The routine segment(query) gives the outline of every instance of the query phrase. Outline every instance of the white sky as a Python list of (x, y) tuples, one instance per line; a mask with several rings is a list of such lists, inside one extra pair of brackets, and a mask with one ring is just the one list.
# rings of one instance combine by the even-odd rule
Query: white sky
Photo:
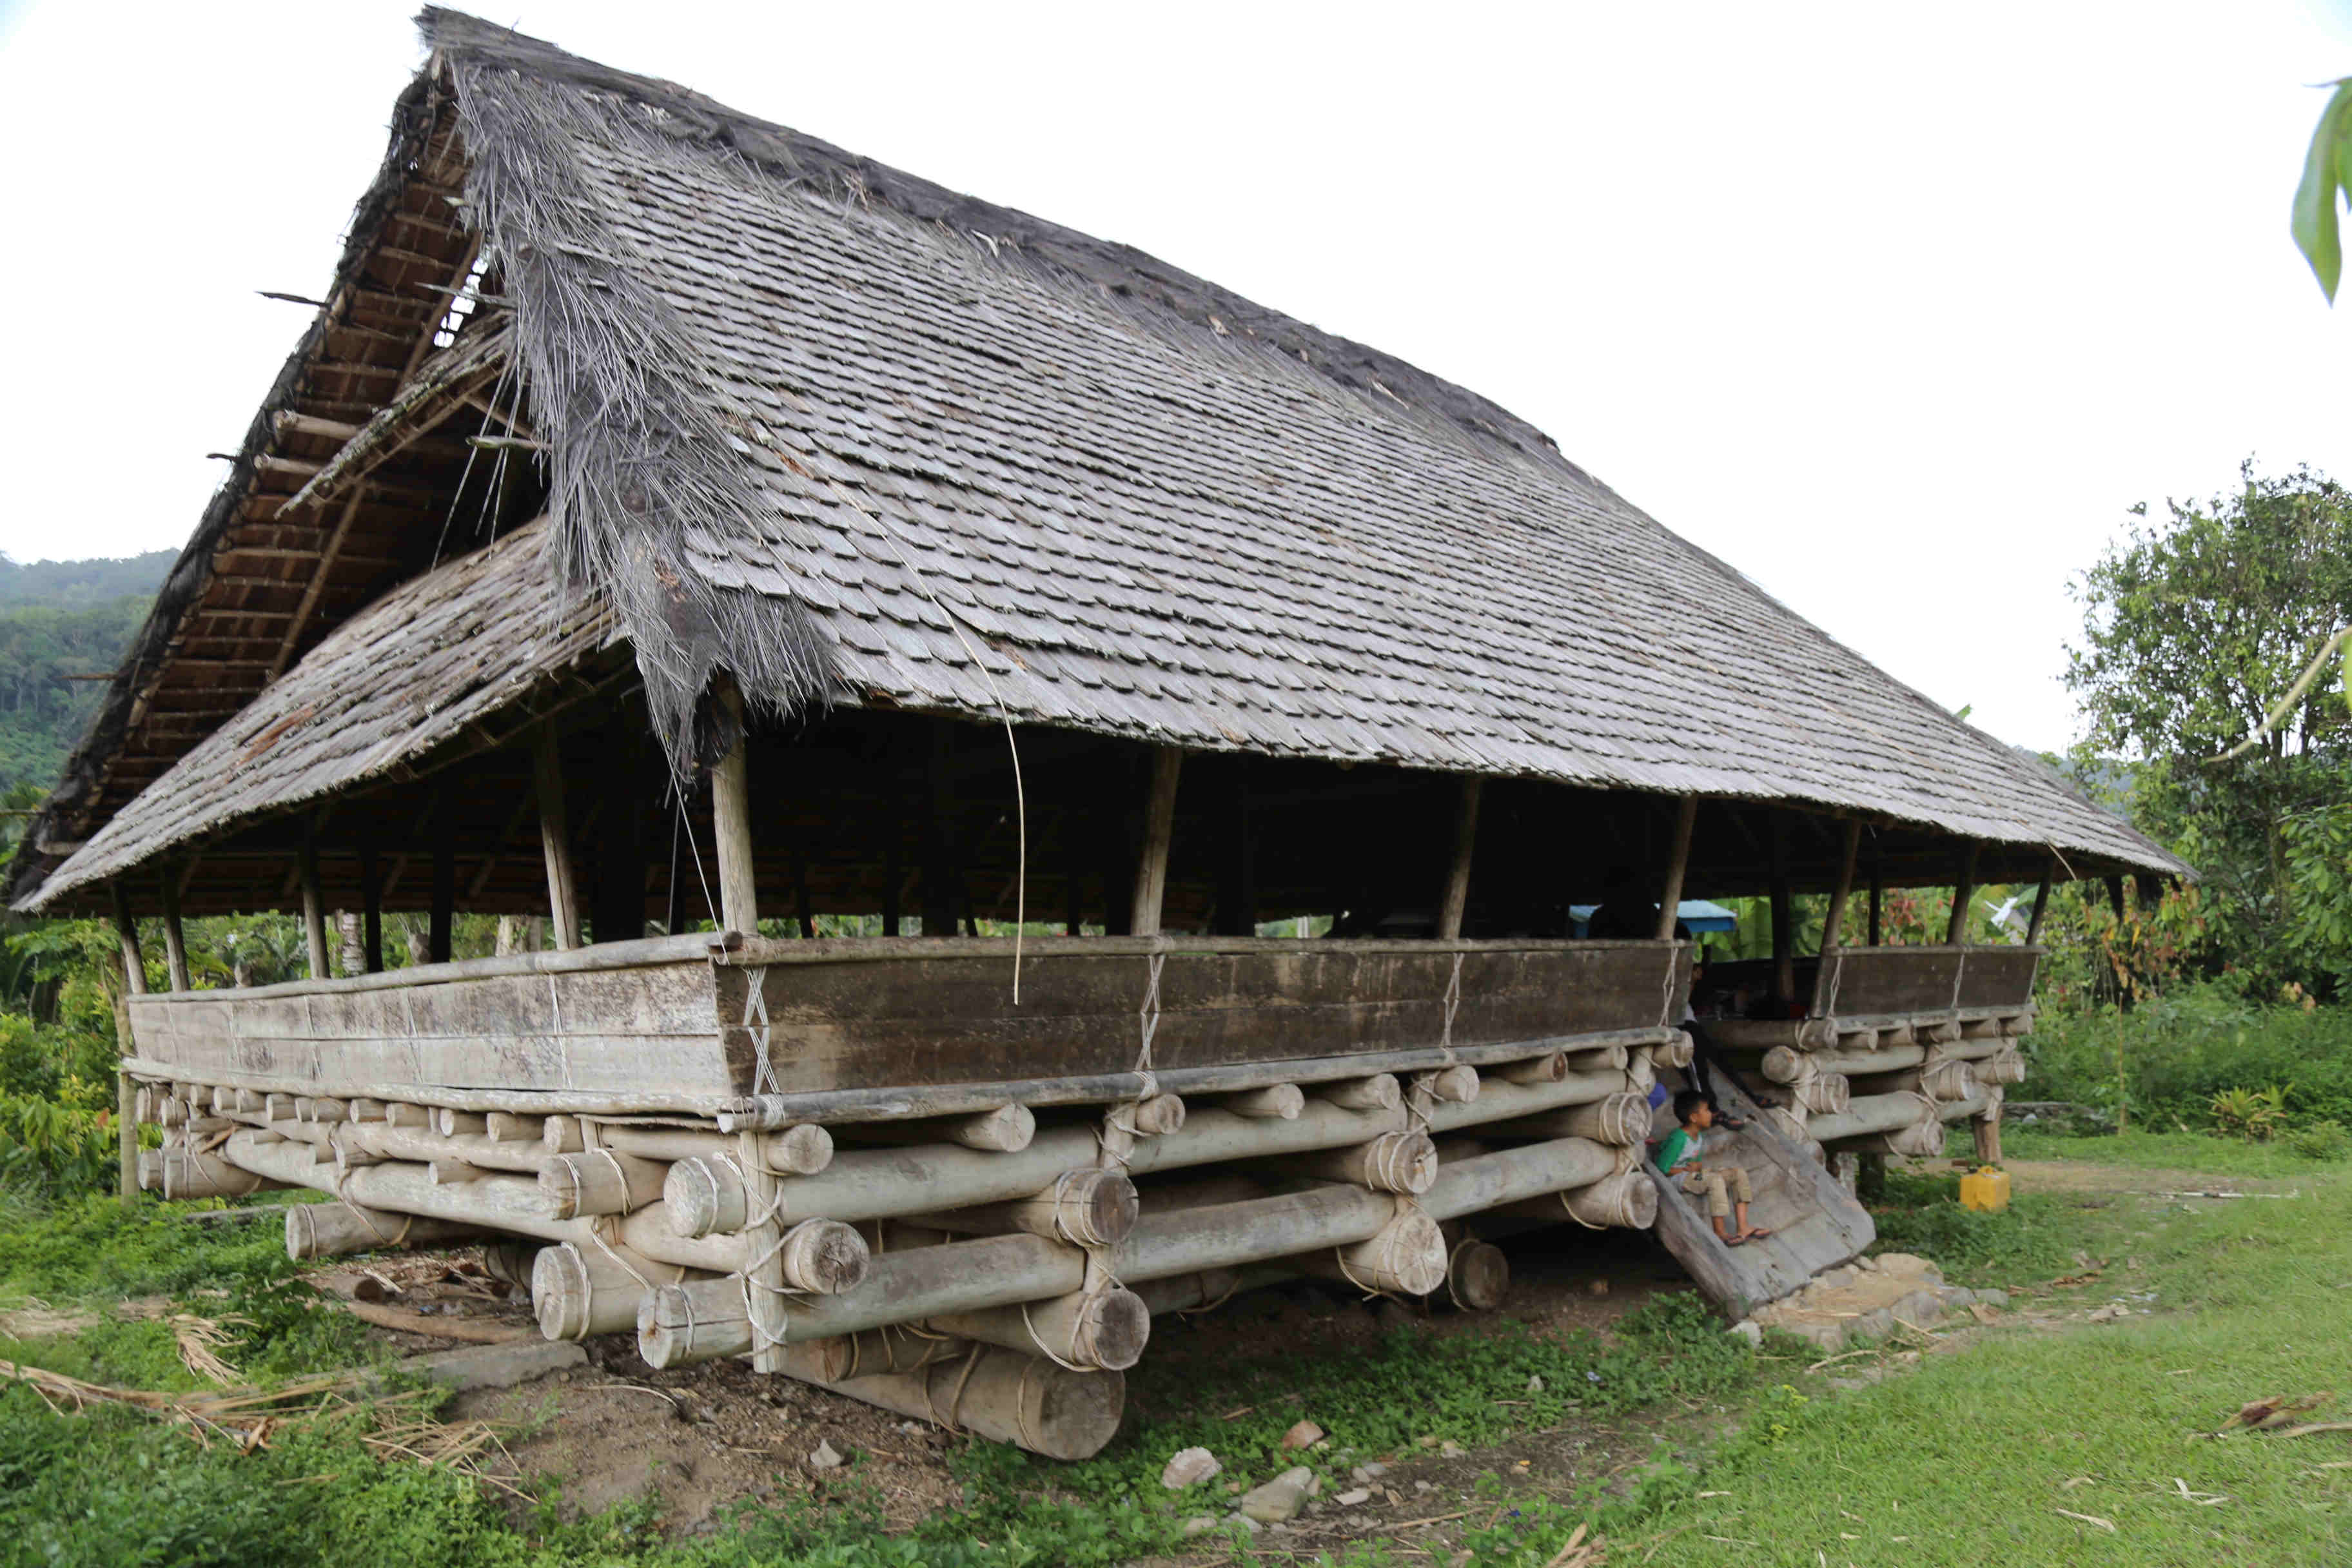
[[(1570, 457), (1906, 680), (2009, 741), (2054, 748), (2075, 732), (2061, 646), (2079, 624), (2065, 585), (2122, 527), (2127, 505), (2227, 488), (2242, 458), (2352, 474), (2343, 388), (2352, 323), (2327, 308), (2285, 235), (2289, 201), (2322, 97), (2306, 85), (2352, 71), (2352, 20), (2344, 5), (1459, 6), (725, 5), (700, 0), (512, 0), (499, 19), (610, 64), (656, 74), (951, 186), (1141, 247), (1253, 298), (1460, 380), (1545, 428)], [(0, 391), (15, 478), (0, 500), (0, 548), (20, 560), (123, 553), (184, 542), (255, 406), (307, 317), (253, 291), (323, 292), (346, 217), (381, 158), (391, 102), (420, 58), (405, 0), (136, 5), (0, 0), (0, 295), (17, 300)]]

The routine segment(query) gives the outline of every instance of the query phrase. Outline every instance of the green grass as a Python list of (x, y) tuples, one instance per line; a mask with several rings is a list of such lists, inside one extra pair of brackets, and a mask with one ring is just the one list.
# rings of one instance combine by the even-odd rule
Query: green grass
[(2029, 1129), (2004, 1128), (2001, 1151), (2007, 1159), (2025, 1161), (2063, 1159), (2145, 1169), (2185, 1171), (2259, 1179), (2294, 1180), (2348, 1168), (2341, 1163), (2314, 1160), (2293, 1150), (2283, 1141), (2262, 1142), (2198, 1131), (2131, 1130), (2108, 1137), (2081, 1137), (2037, 1132)]
[[(121, 1410), (59, 1416), (26, 1387), (0, 1385), (0, 1563), (340, 1563), (530, 1565), (639, 1563), (672, 1568), (802, 1563), (832, 1568), (987, 1568), (1015, 1564), (1110, 1564), (1185, 1546), (1183, 1519), (1234, 1500), (1171, 1495), (1157, 1481), (1168, 1457), (1192, 1444), (1213, 1445), (1230, 1478), (1252, 1486), (1303, 1461), (1337, 1481), (1351, 1465), (1446, 1443), (1487, 1444), (1528, 1428), (1596, 1420), (1749, 1388), (1756, 1359), (1690, 1293), (1660, 1298), (1630, 1316), (1609, 1341), (1583, 1332), (1542, 1338), (1504, 1321), (1491, 1333), (1438, 1338), (1407, 1331), (1360, 1351), (1144, 1363), (1130, 1384), (1139, 1415), (1106, 1453), (1080, 1465), (1052, 1465), (1001, 1445), (969, 1444), (955, 1457), (967, 1506), (887, 1537), (854, 1486), (831, 1488), (826, 1504), (744, 1505), (716, 1538), (668, 1542), (648, 1505), (562, 1525), (549, 1510), (520, 1530), (466, 1477), (380, 1463), (361, 1446), (366, 1414), (292, 1425), (266, 1450), (245, 1456)], [(352, 1364), (366, 1353), (352, 1319), (310, 1308), (284, 1258), (279, 1226), (192, 1226), (161, 1205), (93, 1201), (0, 1208), (0, 1301), (101, 1308), (124, 1296), (168, 1294), (194, 1311), (253, 1318), (231, 1360), (259, 1379)], [(108, 1321), (72, 1338), (0, 1345), (0, 1356), (99, 1382), (152, 1388), (188, 1387), (164, 1324)], [(1305, 1413), (1328, 1429), (1332, 1446), (1304, 1457), (1280, 1450), (1281, 1435)]]
[[(2331, 1565), (2352, 1562), (2352, 1471), (2313, 1468), (2352, 1455), (2345, 1437), (2198, 1439), (2247, 1399), (2352, 1387), (2345, 1360), (2352, 1327), (2352, 1180), (2337, 1170), (2306, 1182), (2299, 1197), (2194, 1205), (2126, 1198), (2109, 1210), (2080, 1210), (2080, 1240), (2112, 1261), (2102, 1279), (2074, 1294), (2081, 1307), (2150, 1292), (2152, 1315), (2119, 1323), (1998, 1334), (1959, 1354), (1926, 1356), (1912, 1373), (1794, 1409), (1774, 1441), (1732, 1444), (1679, 1501), (1639, 1518), (1621, 1508), (1612, 1521), (1623, 1542), (1673, 1541), (1659, 1556), (1761, 1564), (1967, 1565), (1998, 1563)], [(2175, 1479), (2229, 1502), (2202, 1507), (2179, 1497)], [(2110, 1520), (2113, 1532), (2064, 1517), (2060, 1509)], [(2352, 1396), (2325, 1413), (2352, 1415)], [(1720, 1548), (1708, 1535), (1749, 1544)]]
[[(1949, 1177), (1895, 1177), (1881, 1247), (1927, 1252), (1962, 1281), (2042, 1289), (2034, 1304), (2087, 1307), (2126, 1294), (2155, 1315), (2058, 1331), (2009, 1331), (1860, 1392), (1832, 1393), (1786, 1342), (1753, 1356), (1685, 1295), (1665, 1297), (1626, 1320), (1616, 1338), (1539, 1337), (1502, 1321), (1491, 1333), (1433, 1339), (1407, 1331), (1360, 1351), (1205, 1363), (1149, 1358), (1130, 1384), (1142, 1416), (1096, 1460), (1061, 1467), (985, 1443), (957, 1453), (967, 1504), (891, 1537), (855, 1481), (817, 1502), (744, 1504), (710, 1538), (668, 1541), (652, 1503), (563, 1524), (548, 1510), (519, 1525), (467, 1478), (374, 1460), (358, 1443), (366, 1414), (296, 1426), (249, 1457), (124, 1412), (58, 1416), (24, 1387), (0, 1387), (0, 1563), (320, 1563), (528, 1568), (627, 1563), (655, 1568), (950, 1568), (1118, 1563), (1157, 1552), (1225, 1551), (1221, 1540), (1181, 1541), (1180, 1522), (1204, 1504), (1162, 1491), (1156, 1473), (1175, 1449), (1206, 1442), (1235, 1480), (1253, 1485), (1292, 1463), (1278, 1437), (1302, 1414), (1326, 1426), (1333, 1446), (1307, 1458), (1331, 1479), (1365, 1459), (1657, 1413), (1676, 1423), (1628, 1495), (1591, 1490), (1550, 1500), (1500, 1489), (1474, 1510), (1467, 1568), (1541, 1568), (1580, 1522), (1597, 1524), (1617, 1545), (1612, 1560), (1767, 1564), (2263, 1563), (2267, 1568), (2352, 1562), (2352, 1472), (2311, 1468), (2352, 1453), (2342, 1438), (2194, 1440), (2249, 1397), (2352, 1387), (2344, 1357), (2352, 1338), (2352, 1171), (2254, 1148), (2298, 1178), (2299, 1197), (2197, 1205), (2025, 1189), (2004, 1215), (1959, 1211)], [(103, 1204), (0, 1214), (0, 1290), (60, 1303), (164, 1290), (216, 1313), (236, 1304), (268, 1312), (249, 1353), (288, 1373), (344, 1363), (356, 1347), (312, 1337), (322, 1316), (294, 1305), (276, 1228), (215, 1230)], [(68, 1345), (0, 1346), (60, 1370), (176, 1386), (152, 1325), (121, 1325)], [(2248, 1152), (2210, 1138), (2135, 1134), (2012, 1148), (2020, 1158), (2080, 1156), (2130, 1166), (2216, 1171), (2208, 1154)], [(2046, 1295), (2052, 1279), (2079, 1273), (2078, 1250), (2110, 1260), (2103, 1276), (2071, 1298)], [(1429, 1561), (1374, 1542), (1340, 1559), (1353, 1568)], [(2202, 1508), (2174, 1495), (2173, 1478), (2231, 1501)], [(2114, 1534), (2064, 1518), (2060, 1508), (2112, 1520)]]

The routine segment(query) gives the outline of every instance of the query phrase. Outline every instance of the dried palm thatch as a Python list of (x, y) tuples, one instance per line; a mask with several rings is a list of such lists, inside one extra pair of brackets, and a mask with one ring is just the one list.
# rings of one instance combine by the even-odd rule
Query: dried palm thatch
[[(706, 734), (693, 734), (698, 701), (717, 668), (729, 667), (755, 702), (780, 715), (826, 703), (833, 690), (833, 664), (796, 599), (720, 586), (689, 562), (689, 529), (760, 515), (764, 502), (710, 396), (702, 344), (648, 273), (614, 255), (597, 192), (580, 161), (580, 150), (614, 132), (607, 116), (576, 92), (544, 79), (515, 76), (489, 92), (460, 90), (461, 123), (471, 163), (467, 198), (501, 265), (505, 286), (535, 324), (522, 349), (538, 427), (552, 440), (551, 503), (566, 584), (608, 594), (635, 649), (655, 726), (674, 759), (722, 753), (734, 736), (713, 730), (717, 710), (704, 710)], [(469, 60), (456, 66), (462, 84), (491, 68)]]
[(175, 1393), (101, 1385), (43, 1368), (0, 1360), (0, 1378), (28, 1385), (60, 1416), (105, 1405), (142, 1411), (177, 1426), (202, 1447), (219, 1441), (244, 1454), (268, 1448), (275, 1436), (295, 1423), (329, 1418), (353, 1418), (364, 1424), (358, 1439), (381, 1460), (404, 1459), (460, 1471), (517, 1499), (530, 1500), (512, 1481), (519, 1470), (494, 1425), (480, 1420), (442, 1423), (426, 1413), (441, 1397), (439, 1391), (425, 1389), (392, 1394), (369, 1391), (370, 1374), (344, 1373), (296, 1381), (269, 1389), (234, 1388), (213, 1392)]

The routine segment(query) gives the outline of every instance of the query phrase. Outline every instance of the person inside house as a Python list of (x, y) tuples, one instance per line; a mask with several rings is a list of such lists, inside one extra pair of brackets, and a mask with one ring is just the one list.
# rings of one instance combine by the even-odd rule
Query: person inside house
[(1660, 1171), (1678, 1180), (1685, 1194), (1706, 1196), (1711, 1223), (1718, 1238), (1727, 1246), (1736, 1246), (1771, 1235), (1769, 1229), (1749, 1224), (1752, 1187), (1744, 1167), (1736, 1163), (1709, 1162), (1706, 1157), (1712, 1141), (1710, 1131), (1715, 1122), (1714, 1110), (1706, 1094), (1688, 1089), (1675, 1097), (1674, 1110), (1679, 1125), (1662, 1141), (1655, 1162)]
[[(1646, 942), (1658, 934), (1658, 898), (1647, 886), (1645, 879), (1631, 866), (1611, 866), (1607, 879), (1601, 885), (1601, 907), (1592, 911), (1592, 918), (1585, 922), (1584, 934), (1596, 942)], [(1677, 927), (1675, 936), (1686, 934)]]

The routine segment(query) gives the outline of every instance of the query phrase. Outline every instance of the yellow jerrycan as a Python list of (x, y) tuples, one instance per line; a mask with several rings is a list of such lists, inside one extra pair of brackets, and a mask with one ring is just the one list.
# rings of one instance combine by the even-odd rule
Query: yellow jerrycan
[(2007, 1171), (1990, 1166), (1983, 1166), (1963, 1176), (1959, 1184), (1959, 1198), (1963, 1207), (1981, 1212), (2001, 1212), (2008, 1208), (2011, 1197), (2011, 1180)]

